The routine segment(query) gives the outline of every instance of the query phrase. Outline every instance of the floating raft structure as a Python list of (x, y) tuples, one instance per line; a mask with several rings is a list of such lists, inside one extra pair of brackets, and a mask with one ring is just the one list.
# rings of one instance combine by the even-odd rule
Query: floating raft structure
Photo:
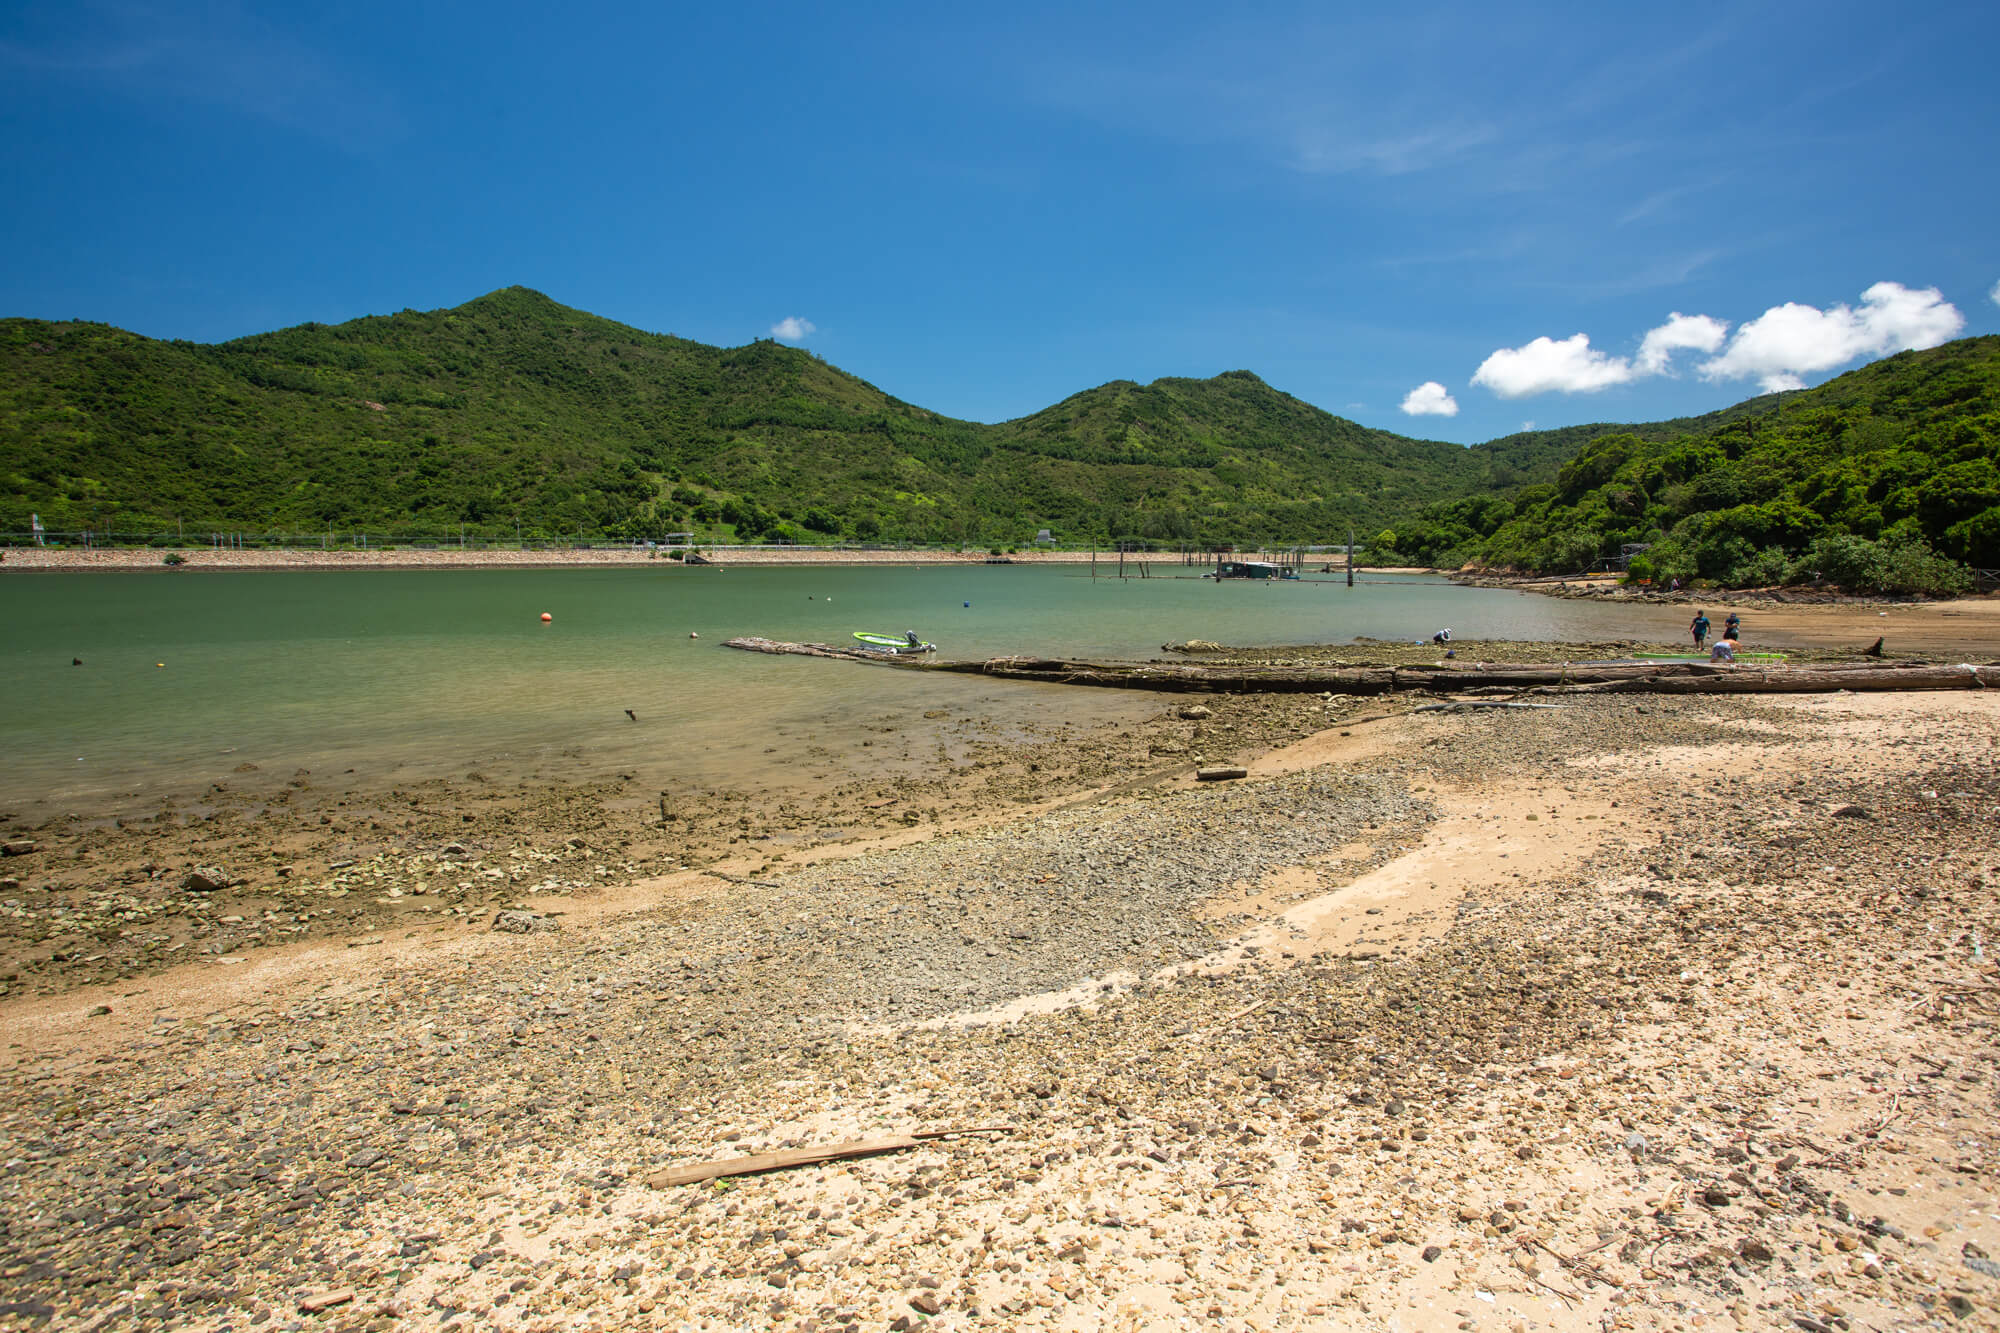
[(2000, 688), (2000, 665), (1870, 661), (1793, 667), (1692, 662), (1510, 664), (1357, 668), (1180, 664), (1110, 664), (1020, 656), (972, 662), (922, 661), (837, 645), (793, 643), (751, 637), (728, 640), (724, 646), (752, 652), (840, 659), (916, 671), (974, 675), (1046, 683), (1185, 693), (1319, 693), (1381, 695), (1401, 693), (1468, 694), (1538, 691), (1569, 693), (1750, 694), (1906, 691)]

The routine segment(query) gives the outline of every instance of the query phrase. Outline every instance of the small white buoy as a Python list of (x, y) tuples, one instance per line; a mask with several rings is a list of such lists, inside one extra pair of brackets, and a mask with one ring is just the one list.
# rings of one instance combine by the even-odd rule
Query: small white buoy
[(689, 635), (689, 639), (698, 639), (698, 633), (691, 631)]

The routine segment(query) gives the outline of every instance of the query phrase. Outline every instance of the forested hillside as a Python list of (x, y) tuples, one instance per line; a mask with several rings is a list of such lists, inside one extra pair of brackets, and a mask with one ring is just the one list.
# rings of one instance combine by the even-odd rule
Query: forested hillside
[(1377, 534), (1377, 546), (1413, 560), (1561, 573), (1580, 571), (1632, 544), (1650, 546), (1633, 568), (1656, 578), (1706, 579), (1731, 586), (1758, 586), (1820, 577), (1849, 588), (1895, 592), (1952, 591), (1967, 584), (1960, 566), (2000, 567), (2000, 338), (1988, 336), (1886, 358), (1810, 390), (1777, 395), (1686, 424), (1686, 431), (1605, 427), (1548, 481), (1505, 495), (1461, 498), (1429, 506), (1413, 519)]
[(1551, 475), (1561, 459), (1533, 440), (1469, 449), (1366, 429), (1276, 391), (1245, 370), (1207, 379), (1105, 384), (1022, 420), (992, 426), (954, 420), (895, 399), (801, 350), (763, 341), (730, 350), (638, 331), (513, 287), (452, 308), (293, 328), (217, 345), (154, 341), (104, 325), (16, 320), (0, 322), (0, 531), (24, 531), (32, 511), (52, 530), (423, 531), (493, 536), (650, 537), (690, 529), (725, 538), (1022, 542), (1046, 526), (1068, 541), (1325, 541), (1401, 518), (1438, 496), (1473, 495)]

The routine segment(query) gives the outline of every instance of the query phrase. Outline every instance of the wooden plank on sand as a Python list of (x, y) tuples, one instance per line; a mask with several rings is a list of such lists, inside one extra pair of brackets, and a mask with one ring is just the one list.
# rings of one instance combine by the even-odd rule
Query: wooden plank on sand
[(645, 1178), (646, 1185), (658, 1188), (697, 1183), (730, 1176), (762, 1173), (833, 1161), (863, 1158), (910, 1149), (928, 1142), (962, 1135), (1011, 1132), (1011, 1126), (995, 1125), (960, 1129), (926, 1131), (755, 1154), (665, 1168)]
[(660, 1188), (697, 1183), (730, 1176), (761, 1173), (826, 1162), (874, 1156), (918, 1147), (922, 1141), (908, 1134), (756, 1154), (666, 1168), (646, 1178), (648, 1186)]

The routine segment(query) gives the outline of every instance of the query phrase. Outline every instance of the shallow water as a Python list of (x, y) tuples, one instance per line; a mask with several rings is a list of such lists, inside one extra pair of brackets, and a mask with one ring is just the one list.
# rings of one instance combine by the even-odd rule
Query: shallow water
[(868, 760), (879, 769), (933, 763), (968, 717), (1005, 729), (1143, 717), (1160, 709), (1157, 696), (956, 678), (920, 678), (818, 660), (744, 655), (719, 646), (734, 635), (845, 642), (853, 631), (916, 632), (956, 659), (1018, 653), (1123, 659), (1156, 657), (1162, 642), (1200, 638), (1241, 645), (1345, 642), (1357, 637), (1419, 639), (1448, 624), (1458, 638), (1571, 639), (1661, 635), (1662, 614), (1393, 576), (1215, 584), (1184, 572), (1121, 580), (1070, 567), (999, 566), (206, 572), (13, 574), (0, 579), (0, 611), (8, 628), (0, 656), (8, 697), (1, 723), (0, 809), (83, 810), (198, 790), (248, 763), (267, 773), (355, 771), (358, 783), (466, 773), (587, 779), (625, 770), (688, 784), (756, 786), (798, 775), (815, 749), (868, 728), (896, 728)]

